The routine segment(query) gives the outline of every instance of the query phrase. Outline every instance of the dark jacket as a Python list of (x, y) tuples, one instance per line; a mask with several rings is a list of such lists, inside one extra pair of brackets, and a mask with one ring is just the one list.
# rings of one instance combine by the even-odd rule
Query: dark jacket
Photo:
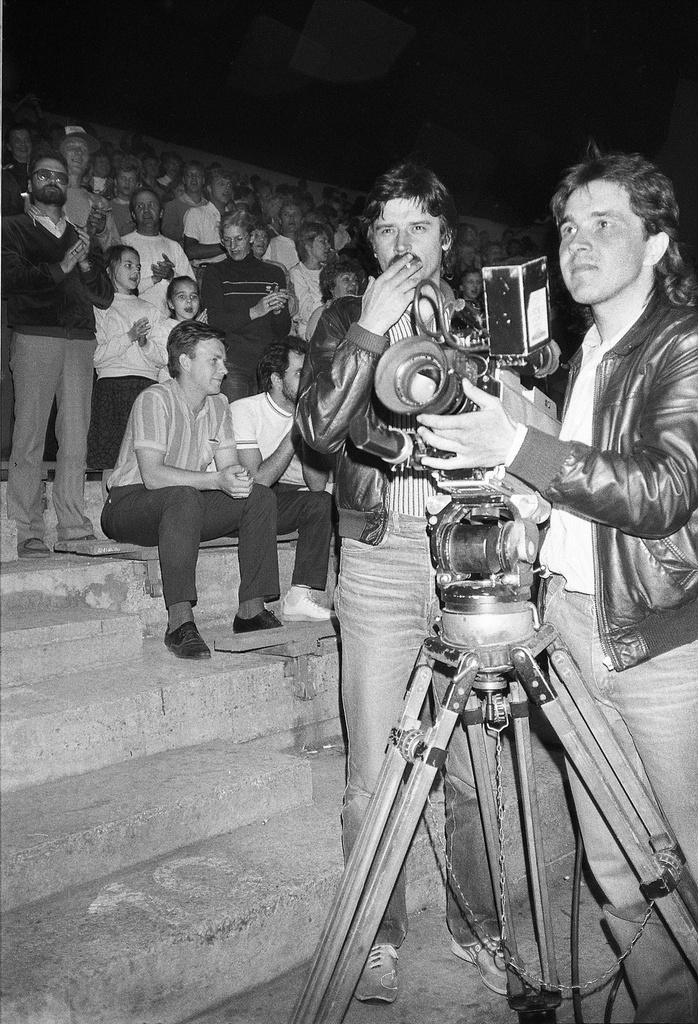
[[(563, 442), (532, 427), (509, 472), (531, 485), (557, 506), (588, 517), (593, 523), (597, 607), (602, 643), (618, 671), (698, 638), (698, 310), (676, 308), (664, 300), (655, 298), (624, 338), (604, 358), (597, 373), (592, 447), (574, 441)], [(389, 342), (358, 327), (361, 299), (340, 299), (323, 313), (312, 340), (300, 388), (298, 422), (307, 441), (319, 451), (338, 452), (336, 491), (341, 534), (376, 545), (383, 537), (387, 521), (387, 478), (385, 466), (354, 447), (347, 434), (354, 415), (378, 415), (371, 393), (376, 362)], [(581, 352), (573, 362), (569, 393), (579, 370)]]
[(79, 239), (75, 229), (69, 222), (61, 238), (57, 238), (40, 224), (35, 224), (27, 213), (2, 219), (2, 296), (8, 299), (8, 324), (22, 333), (85, 339), (95, 339), (95, 324), (93, 306), (106, 310), (113, 300), (113, 289), (99, 256), (93, 253), (89, 255), (90, 270), (85, 272), (77, 265), (66, 275), (59, 266), (66, 253)]
[[(560, 441), (530, 427), (524, 444), (508, 471), (533, 486), (558, 507), (592, 520), (598, 619), (602, 644), (618, 671), (698, 638), (698, 310), (673, 306), (664, 298), (654, 298), (622, 340), (604, 356), (596, 374), (592, 447), (573, 441)], [(573, 360), (568, 397), (580, 368), (581, 352)]]
[(298, 417), (301, 431), (312, 448), (324, 453), (338, 453), (335, 470), (336, 478), (334, 493), (339, 512), (339, 534), (374, 545), (379, 543), (385, 534), (388, 518), (387, 504), (388, 472), (386, 464), (356, 448), (348, 436), (350, 423), (356, 415), (375, 417), (380, 423), (380, 411), (373, 395), (373, 379), (378, 359), (388, 345), (388, 336), (377, 336), (363, 329), (355, 322), (361, 314), (362, 300), (356, 297), (346, 297), (336, 301), (322, 314), (312, 338), (299, 389)]
[(256, 258), (250, 252), (243, 260), (234, 260), (229, 257), (217, 263), (208, 264), (204, 271), (201, 291), (202, 307), (207, 309), (209, 325), (226, 332), (227, 361), (234, 367), (253, 374), (261, 355), (272, 342), (286, 338), (290, 332), (291, 322), (287, 304), (278, 314), (271, 313), (251, 320), (250, 309), (275, 287), (286, 289), (286, 281), (283, 270), (272, 264)]

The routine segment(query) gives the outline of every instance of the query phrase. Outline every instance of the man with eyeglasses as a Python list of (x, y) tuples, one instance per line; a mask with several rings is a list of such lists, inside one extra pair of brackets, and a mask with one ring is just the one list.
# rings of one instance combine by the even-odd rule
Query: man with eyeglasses
[(257, 394), (259, 390), (256, 372), (257, 364), (268, 346), (287, 337), (290, 332), (289, 293), (283, 268), (255, 258), (251, 246), (251, 234), (256, 222), (246, 210), (224, 214), (220, 224), (220, 238), (227, 255), (225, 260), (209, 265), (204, 271), (201, 290), (202, 304), (208, 311), (208, 323), (226, 333), (228, 373), (221, 389), (230, 402)]
[(36, 157), (29, 165), (29, 211), (2, 219), (2, 296), (8, 299), (8, 321), (13, 330), (10, 359), (15, 395), (15, 422), (8, 474), (7, 515), (16, 521), (18, 558), (40, 558), (51, 554), (46, 544), (41, 489), (42, 462), (45, 434), (54, 396), (58, 406), (56, 429), (58, 447), (53, 492), (59, 542), (93, 536), (93, 525), (84, 513), (84, 481), (93, 374), (93, 355), (96, 347), (93, 305), (104, 310), (111, 305), (114, 291), (100, 260), (91, 249), (91, 240), (86, 230), (69, 223), (64, 212), (69, 182), (67, 163), (59, 153)]

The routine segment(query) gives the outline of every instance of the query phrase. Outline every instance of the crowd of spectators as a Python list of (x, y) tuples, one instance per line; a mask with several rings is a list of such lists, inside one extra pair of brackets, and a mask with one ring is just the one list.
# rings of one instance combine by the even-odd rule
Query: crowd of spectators
[[(90, 334), (94, 320), (93, 385), (89, 401), (88, 468), (102, 471), (105, 483), (118, 455), (133, 403), (143, 389), (168, 379), (167, 342), (171, 331), (184, 320), (204, 322), (224, 334), (228, 374), (221, 391), (232, 402), (260, 394), (256, 368), (268, 347), (288, 337), (311, 338), (323, 310), (340, 296), (363, 294), (370, 276), (379, 272), (361, 229), (362, 195), (353, 200), (340, 187), (326, 186), (316, 196), (303, 179), (272, 184), (270, 180), (217, 162), (185, 159), (173, 149), (157, 153), (138, 133), (126, 132), (117, 145), (90, 126), (47, 123), (39, 118), (11, 123), (5, 132), (2, 170), (2, 215), (36, 214), (30, 175), (39, 155), (56, 165), (49, 186), (63, 191), (61, 214), (80, 234), (87, 249), (81, 266), (99, 265), (111, 287), (108, 305), (97, 306), (82, 327)], [(477, 312), (482, 310), (482, 266), (534, 258), (538, 253), (530, 237), (507, 230), (498, 239), (470, 224), (461, 224), (444, 287), (448, 299), (463, 299)], [(45, 429), (46, 403), (43, 400), (37, 434)], [(82, 517), (78, 529), (89, 536), (92, 524)], [(47, 319), (60, 326), (60, 310), (54, 308)], [(65, 184), (54, 181), (64, 165)], [(31, 541), (38, 528), (25, 525)]]
[[(70, 190), (81, 188), (80, 195), (69, 200), (69, 220), (71, 202), (77, 214), (79, 197), (80, 221), (86, 222), (86, 192), (92, 211), (102, 211), (105, 231), (98, 240), (105, 250), (136, 229), (131, 200), (136, 188), (147, 188), (157, 196), (161, 210), (160, 233), (182, 246), (200, 283), (204, 266), (227, 257), (219, 235), (220, 218), (226, 213), (246, 211), (252, 219), (253, 256), (285, 266), (288, 284), (298, 299), (293, 325), (294, 332), (306, 338), (307, 321), (320, 303), (319, 272), (336, 254), (357, 259), (363, 272), (357, 270), (359, 280), (376, 271), (371, 251), (364, 245), (360, 229), (363, 195), (353, 199), (340, 187), (326, 186), (315, 197), (304, 178), (275, 185), (257, 174), (246, 175), (215, 160), (207, 165), (198, 160), (185, 160), (177, 151), (168, 149), (158, 152), (137, 133), (125, 132), (118, 145), (90, 130), (81, 141), (66, 141), (65, 128), (57, 123), (18, 121), (6, 128), (2, 180), (2, 216), (23, 211), (26, 198), (28, 159), (41, 148), (60, 149), (67, 155), (78, 149)], [(467, 298), (482, 267), (535, 258), (541, 253), (530, 234), (506, 228), (498, 234), (461, 222), (447, 279), (456, 296)]]

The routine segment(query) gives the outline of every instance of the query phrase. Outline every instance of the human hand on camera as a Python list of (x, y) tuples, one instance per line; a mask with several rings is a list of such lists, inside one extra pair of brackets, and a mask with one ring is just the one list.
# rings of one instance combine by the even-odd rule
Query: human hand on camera
[(397, 322), (413, 299), (416, 287), (421, 278), (423, 265), (420, 259), (408, 251), (402, 255), (383, 272), (379, 277), (370, 279), (362, 300), (362, 312), (358, 322), (365, 330), (378, 335), (386, 334), (390, 327)]
[(507, 414), (500, 400), (475, 386), (464, 377), (462, 384), (464, 395), (478, 406), (478, 411), (451, 415), (420, 414), (417, 418), (420, 425), (417, 431), (428, 446), (447, 452), (454, 452), (455, 456), (441, 458), (427, 455), (423, 456), (421, 460), (424, 465), (436, 469), (489, 468), (503, 464), (516, 437), (516, 425)]

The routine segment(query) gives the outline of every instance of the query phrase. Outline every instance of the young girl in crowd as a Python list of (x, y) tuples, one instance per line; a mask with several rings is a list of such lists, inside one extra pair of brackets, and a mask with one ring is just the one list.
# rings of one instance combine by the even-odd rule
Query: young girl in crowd
[[(200, 309), (200, 296), (198, 283), (194, 278), (187, 276), (174, 277), (169, 284), (166, 294), (166, 303), (171, 315), (164, 322), (166, 329), (166, 340), (173, 328), (182, 321), (191, 320), (207, 323), (207, 311)], [(161, 382), (168, 379), (169, 375), (166, 365), (158, 378)]]
[(138, 297), (138, 287), (140, 280), (140, 258), (135, 249), (124, 245), (115, 245), (106, 254), (107, 268), (115, 293), (111, 306), (105, 310), (94, 308), (97, 346), (94, 356), (94, 364), (98, 379), (93, 389), (91, 417), (88, 439), (87, 463), (90, 468), (103, 470), (103, 482), (116, 462), (132, 405), (139, 393), (157, 381), (161, 370), (167, 363), (167, 322), (158, 309), (150, 303)]
[(200, 296), (198, 284), (194, 278), (187, 276), (174, 277), (169, 284), (166, 294), (166, 302), (171, 315), (166, 321), (169, 331), (181, 321), (194, 319), (200, 322), (207, 323), (207, 317), (206, 310), (200, 310)]

